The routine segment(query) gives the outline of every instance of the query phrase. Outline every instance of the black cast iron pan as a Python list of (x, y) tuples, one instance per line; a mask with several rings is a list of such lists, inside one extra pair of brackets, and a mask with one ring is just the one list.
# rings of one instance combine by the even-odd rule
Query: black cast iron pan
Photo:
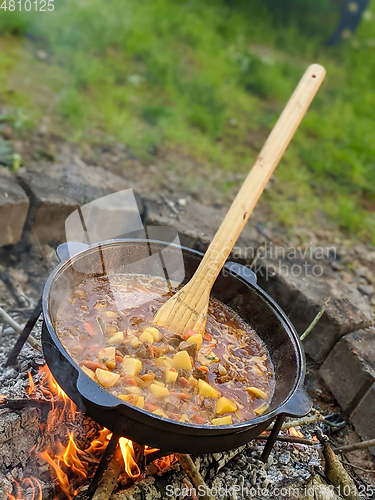
[(72, 244), (63, 244), (57, 249), (61, 262), (50, 275), (43, 293), (43, 307), (44, 321), (42, 335), (42, 343), (46, 361), (55, 379), (77, 406), (78, 410), (84, 412), (105, 427), (139, 443), (175, 452), (188, 453), (211, 453), (235, 448), (246, 443), (263, 432), (276, 417), (283, 414), (298, 417), (307, 414), (311, 408), (311, 402), (302, 388), (305, 371), (305, 359), (299, 338), (285, 314), (265, 292), (257, 286), (255, 274), (240, 264), (228, 262), (217, 279), (211, 294), (231, 307), (255, 330), (267, 347), (275, 369), (276, 379), (275, 392), (267, 412), (253, 420), (226, 426), (211, 426), (186, 424), (159, 417), (120, 400), (90, 379), (69, 356), (63, 347), (54, 329), (54, 319), (62, 296), (69, 295), (74, 287), (89, 275), (115, 274), (126, 272), (130, 263), (133, 273), (155, 274), (155, 266), (147, 258), (151, 252), (154, 256), (161, 253), (170, 270), (174, 263), (180, 266), (181, 250), (185, 269), (184, 283), (190, 280), (203, 256), (200, 252), (159, 241), (132, 239), (106, 241), (89, 247), (80, 243)]

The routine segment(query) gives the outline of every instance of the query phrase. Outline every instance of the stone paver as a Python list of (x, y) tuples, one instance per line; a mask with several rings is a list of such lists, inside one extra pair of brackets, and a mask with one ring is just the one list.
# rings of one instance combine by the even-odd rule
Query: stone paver
[(337, 343), (325, 361), (320, 369), (320, 373), (324, 380), (342, 408), (349, 414), (354, 410), (368, 391), (375, 381), (375, 328), (368, 328), (368, 329), (356, 331), (345, 336)]
[(17, 182), (15, 176), (5, 167), (0, 167), (0, 247), (17, 243), (21, 238), (29, 207), (29, 200), (21, 186)]
[(311, 323), (328, 298), (330, 299), (325, 312), (317, 325), (312, 331), (304, 342), (305, 351), (316, 361), (323, 361), (340, 338), (347, 333), (373, 325), (374, 319), (372, 309), (363, 299), (357, 289), (333, 275), (331, 271), (320, 261), (313, 261), (293, 259), (278, 259), (266, 257), (258, 261), (256, 269), (259, 284), (281, 307), (287, 314), (299, 334), (302, 334)]
[(68, 164), (46, 164), (26, 169), (22, 168), (18, 174), (19, 181), (29, 196), (31, 205), (27, 223), (41, 244), (56, 244), (65, 240), (65, 222), (68, 216), (78, 208), (94, 200), (115, 192), (127, 189), (131, 187), (125, 179), (100, 167), (88, 166), (80, 162), (76, 164), (72, 162)]

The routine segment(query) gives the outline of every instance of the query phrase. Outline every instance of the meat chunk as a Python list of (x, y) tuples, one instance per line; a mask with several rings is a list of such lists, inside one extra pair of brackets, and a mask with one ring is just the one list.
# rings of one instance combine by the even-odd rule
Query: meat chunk
[(205, 372), (194, 367), (192, 375), (197, 379), (201, 379), (207, 381), (207, 372)]
[(141, 359), (150, 359), (150, 356), (151, 358), (149, 347), (151, 345), (146, 342), (145, 342), (135, 350), (135, 356)]
[(177, 335), (173, 335), (173, 336), (167, 339), (167, 343), (171, 346), (174, 347), (178, 347), (182, 340), (183, 340), (181, 336)]
[(183, 341), (179, 343), (178, 350), (181, 351), (186, 350), (189, 355), (190, 356), (194, 358), (196, 354), (197, 350), (197, 344), (196, 344), (192, 342)]
[(124, 355), (131, 355), (131, 352), (128, 345), (126, 343), (122, 343), (116, 346), (117, 350), (118, 350)]

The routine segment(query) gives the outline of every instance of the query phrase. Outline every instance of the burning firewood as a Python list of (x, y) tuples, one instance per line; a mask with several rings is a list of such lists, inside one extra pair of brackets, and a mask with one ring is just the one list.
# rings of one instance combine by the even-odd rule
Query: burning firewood
[(186, 454), (176, 454), (182, 467), (190, 479), (194, 487), (198, 492), (202, 490), (207, 492), (198, 496), (202, 500), (213, 500), (212, 496), (208, 492), (208, 488), (201, 475), (190, 456)]
[(108, 500), (117, 484), (121, 473), (123, 472), (124, 467), (124, 463), (121, 451), (120, 446), (118, 445), (106, 471), (101, 482), (98, 487), (92, 499), (93, 500)]
[[(287, 430), (293, 427), (294, 428), (300, 426), (310, 425), (310, 424), (322, 421), (326, 418), (317, 411), (314, 415), (308, 415), (299, 419), (288, 421), (283, 424), (281, 428), (281, 430)], [(265, 430), (269, 431), (272, 430), (274, 424), (272, 424)]]

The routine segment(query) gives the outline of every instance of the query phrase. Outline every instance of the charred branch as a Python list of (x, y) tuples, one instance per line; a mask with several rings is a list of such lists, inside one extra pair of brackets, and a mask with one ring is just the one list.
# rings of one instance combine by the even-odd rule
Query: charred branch
[(338, 452), (349, 452), (361, 449), (367, 449), (365, 448), (375, 447), (375, 439), (371, 439), (371, 440), (355, 443), (350, 445), (346, 445), (334, 448), (333, 451), (337, 453)]
[(360, 496), (354, 482), (332, 449), (329, 443), (328, 437), (322, 434), (319, 429), (317, 432), (317, 437), (322, 445), (322, 449), (325, 460), (325, 473), (327, 478), (335, 487), (339, 487), (341, 495), (347, 500), (359, 500)]
[(113, 491), (118, 483), (119, 477), (123, 470), (124, 464), (119, 444), (116, 449), (105, 473), (101, 481), (92, 498), (92, 500), (109, 500)]
[(203, 500), (213, 500), (212, 496), (208, 492), (208, 488), (201, 475), (190, 456), (186, 454), (176, 454), (183, 469), (188, 476), (192, 483), (196, 491), (202, 491), (206, 492), (198, 496)]
[[(276, 441), (293, 443), (295, 444), (299, 444), (311, 446), (319, 444), (319, 441), (313, 439), (303, 438), (291, 436), (276, 436)], [(253, 439), (258, 440), (266, 440), (269, 438), (270, 434), (264, 434)]]

